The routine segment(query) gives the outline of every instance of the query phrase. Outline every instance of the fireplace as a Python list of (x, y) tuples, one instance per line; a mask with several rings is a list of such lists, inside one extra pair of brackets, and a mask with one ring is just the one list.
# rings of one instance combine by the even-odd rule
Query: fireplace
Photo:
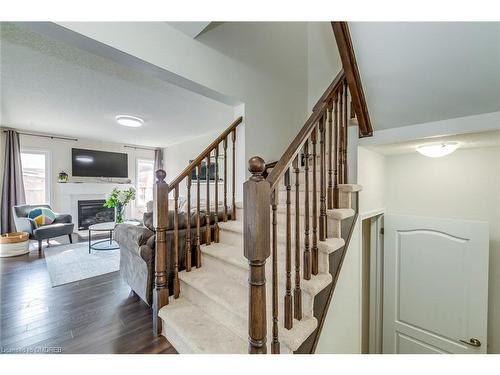
[(110, 222), (114, 221), (114, 209), (110, 208), (102, 207), (106, 200), (78, 200), (78, 230), (83, 230), (87, 229), (91, 225), (104, 222)]

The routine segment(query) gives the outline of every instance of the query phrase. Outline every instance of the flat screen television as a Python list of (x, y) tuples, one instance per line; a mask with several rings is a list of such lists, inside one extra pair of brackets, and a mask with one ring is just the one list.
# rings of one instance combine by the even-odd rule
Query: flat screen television
[(91, 150), (72, 148), (72, 175), (79, 177), (103, 177), (128, 178), (128, 155), (124, 153), (108, 152), (103, 151)]

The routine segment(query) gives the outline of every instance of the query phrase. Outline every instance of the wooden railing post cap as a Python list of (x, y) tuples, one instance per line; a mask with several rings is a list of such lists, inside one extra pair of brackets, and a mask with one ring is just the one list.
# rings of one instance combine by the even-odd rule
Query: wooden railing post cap
[(250, 179), (254, 181), (260, 181), (264, 179), (263, 174), (264, 173), (266, 168), (266, 164), (264, 160), (261, 157), (255, 156), (249, 159), (249, 166), (248, 170), (252, 173), (252, 175)]
[(166, 171), (162, 169), (159, 169), (155, 172), (157, 183), (165, 183), (166, 173)]

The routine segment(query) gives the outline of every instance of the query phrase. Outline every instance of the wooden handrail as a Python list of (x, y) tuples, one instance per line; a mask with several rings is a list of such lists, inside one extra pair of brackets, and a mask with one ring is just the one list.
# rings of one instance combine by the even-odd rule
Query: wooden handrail
[(174, 180), (169, 183), (169, 192), (171, 191), (185, 178), (214, 150), (216, 146), (222, 142), (243, 120), (242, 116), (240, 116), (223, 132), (194, 159)]
[(323, 114), (323, 110), (327, 109), (329, 99), (337, 89), (341, 87), (345, 77), (342, 70), (335, 78), (313, 108), (315, 109), (302, 128), (274, 167), (266, 179), (269, 183), (272, 191), (276, 186), (280, 179), (284, 174), (295, 157), (297, 155), (318, 121)]
[(360, 76), (352, 43), (347, 22), (331, 22), (332, 27), (342, 62), (343, 69), (345, 72), (345, 76), (348, 83), (353, 105), (358, 121), (360, 137), (368, 137), (373, 135), (373, 130), (370, 119), (365, 98)]

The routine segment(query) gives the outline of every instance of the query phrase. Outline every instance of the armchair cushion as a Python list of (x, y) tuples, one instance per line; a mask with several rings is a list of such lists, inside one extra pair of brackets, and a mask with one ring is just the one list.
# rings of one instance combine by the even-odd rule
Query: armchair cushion
[(49, 208), (45, 207), (36, 207), (31, 209), (28, 213), (27, 217), (30, 219), (34, 220), (38, 227), (39, 227), (52, 224), (56, 218), (56, 214)]

